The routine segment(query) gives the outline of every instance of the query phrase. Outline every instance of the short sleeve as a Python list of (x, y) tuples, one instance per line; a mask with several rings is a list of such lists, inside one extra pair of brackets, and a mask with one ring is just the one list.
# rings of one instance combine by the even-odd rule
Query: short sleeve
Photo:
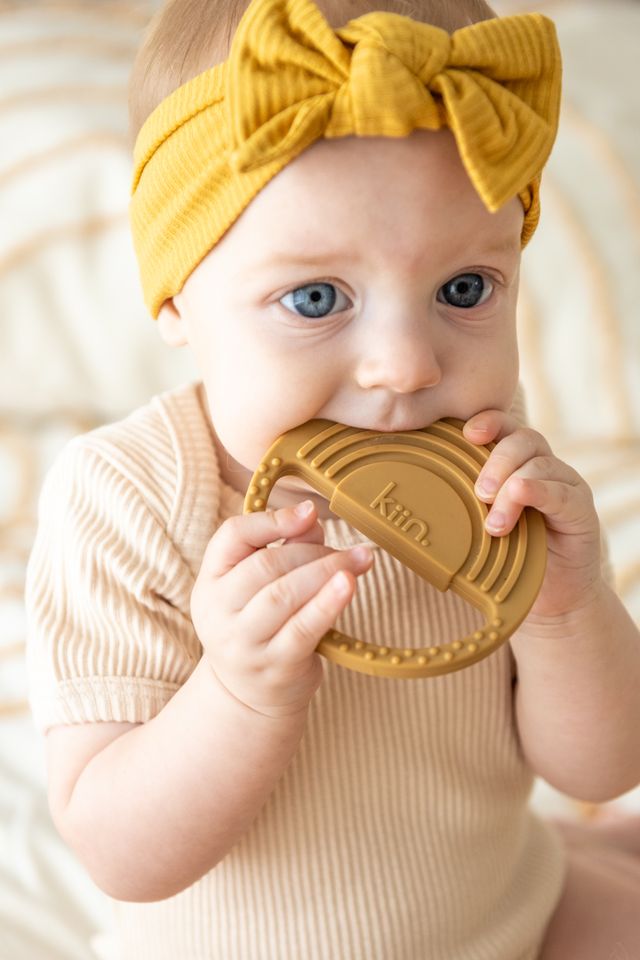
[(37, 531), (28, 564), (26, 581), (27, 647), (30, 701), (36, 724), (43, 732), (52, 725), (102, 721), (146, 722), (159, 712), (190, 674), (202, 652), (189, 615), (189, 600), (194, 577), (167, 532), (167, 522), (155, 502), (91, 441), (90, 434), (70, 441), (46, 475), (39, 499)]

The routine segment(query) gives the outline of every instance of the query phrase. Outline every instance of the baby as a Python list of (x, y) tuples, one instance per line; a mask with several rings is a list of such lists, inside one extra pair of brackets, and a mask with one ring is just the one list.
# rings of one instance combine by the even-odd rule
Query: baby
[[(390, 3), (251, 0), (250, 5), (174, 0), (156, 18), (136, 64), (131, 89), (136, 144), (132, 223), (145, 297), (165, 342), (192, 350), (202, 379), (160, 395), (127, 418), (73, 440), (58, 458), (45, 482), (28, 579), (32, 705), (47, 744), (51, 813), (60, 832), (114, 903), (118, 960), (627, 960), (640, 956), (640, 839), (632, 822), (591, 829), (548, 824), (529, 808), (535, 774), (574, 797), (597, 802), (617, 797), (640, 780), (640, 637), (603, 575), (598, 521), (588, 486), (523, 419), (515, 319), (521, 250), (536, 226), (539, 175), (556, 133), (560, 68), (553, 26), (538, 14), (498, 20), (483, 1)], [(377, 644), (412, 648), (447, 642), (474, 629), (478, 616), (458, 596), (439, 592), (332, 513), (325, 499), (295, 477), (278, 481), (265, 512), (243, 515), (244, 494), (256, 466), (278, 435), (315, 417), (381, 432), (418, 429), (444, 417), (461, 418), (468, 441), (496, 444), (476, 484), (477, 497), (490, 506), (486, 528), (497, 537), (510, 533), (526, 505), (544, 514), (548, 546), (547, 575), (530, 614), (508, 644), (469, 668), (427, 680), (378, 679), (342, 669), (317, 655), (318, 641), (333, 626)]]

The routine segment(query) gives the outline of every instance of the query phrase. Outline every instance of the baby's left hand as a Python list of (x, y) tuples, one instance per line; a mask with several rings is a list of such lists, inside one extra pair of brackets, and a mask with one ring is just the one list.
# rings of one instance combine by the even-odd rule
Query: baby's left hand
[(520, 425), (512, 415), (496, 410), (486, 410), (472, 417), (464, 426), (464, 436), (476, 445), (497, 442), (476, 482), (476, 493), (483, 502), (492, 504), (486, 523), (486, 530), (496, 537), (511, 533), (525, 505), (534, 507), (543, 514), (547, 529), (547, 565), (543, 585), (528, 617), (539, 619), (561, 619), (587, 606), (601, 577), (600, 544), (600, 528), (591, 490), (579, 473), (556, 457), (541, 433)]

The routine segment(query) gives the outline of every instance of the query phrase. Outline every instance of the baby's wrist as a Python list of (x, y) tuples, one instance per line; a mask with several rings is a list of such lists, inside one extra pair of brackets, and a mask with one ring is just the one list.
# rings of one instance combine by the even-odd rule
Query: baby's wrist
[(564, 609), (558, 611), (539, 613), (534, 607), (514, 637), (546, 638), (563, 641), (589, 633), (596, 627), (606, 626), (610, 619), (611, 603), (617, 597), (600, 574), (598, 575), (585, 591), (579, 601)]
[(261, 706), (247, 701), (235, 693), (219, 674), (205, 654), (200, 665), (207, 675), (208, 681), (217, 695), (225, 699), (244, 716), (259, 722), (263, 721), (267, 725), (277, 725), (281, 728), (290, 728), (295, 730), (304, 728), (311, 700), (311, 696), (305, 701), (284, 705), (267, 705)]

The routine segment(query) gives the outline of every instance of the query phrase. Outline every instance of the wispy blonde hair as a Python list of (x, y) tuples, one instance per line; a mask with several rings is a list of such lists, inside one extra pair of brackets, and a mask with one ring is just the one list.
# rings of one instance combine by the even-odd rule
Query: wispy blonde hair
[[(130, 137), (132, 145), (143, 123), (161, 101), (181, 85), (227, 57), (234, 32), (250, 0), (168, 0), (150, 22), (132, 69), (129, 90)], [(495, 13), (484, 0), (315, 0), (332, 27), (336, 28), (356, 17), (375, 10), (397, 13), (440, 27), (450, 33), (463, 26), (495, 17)]]

